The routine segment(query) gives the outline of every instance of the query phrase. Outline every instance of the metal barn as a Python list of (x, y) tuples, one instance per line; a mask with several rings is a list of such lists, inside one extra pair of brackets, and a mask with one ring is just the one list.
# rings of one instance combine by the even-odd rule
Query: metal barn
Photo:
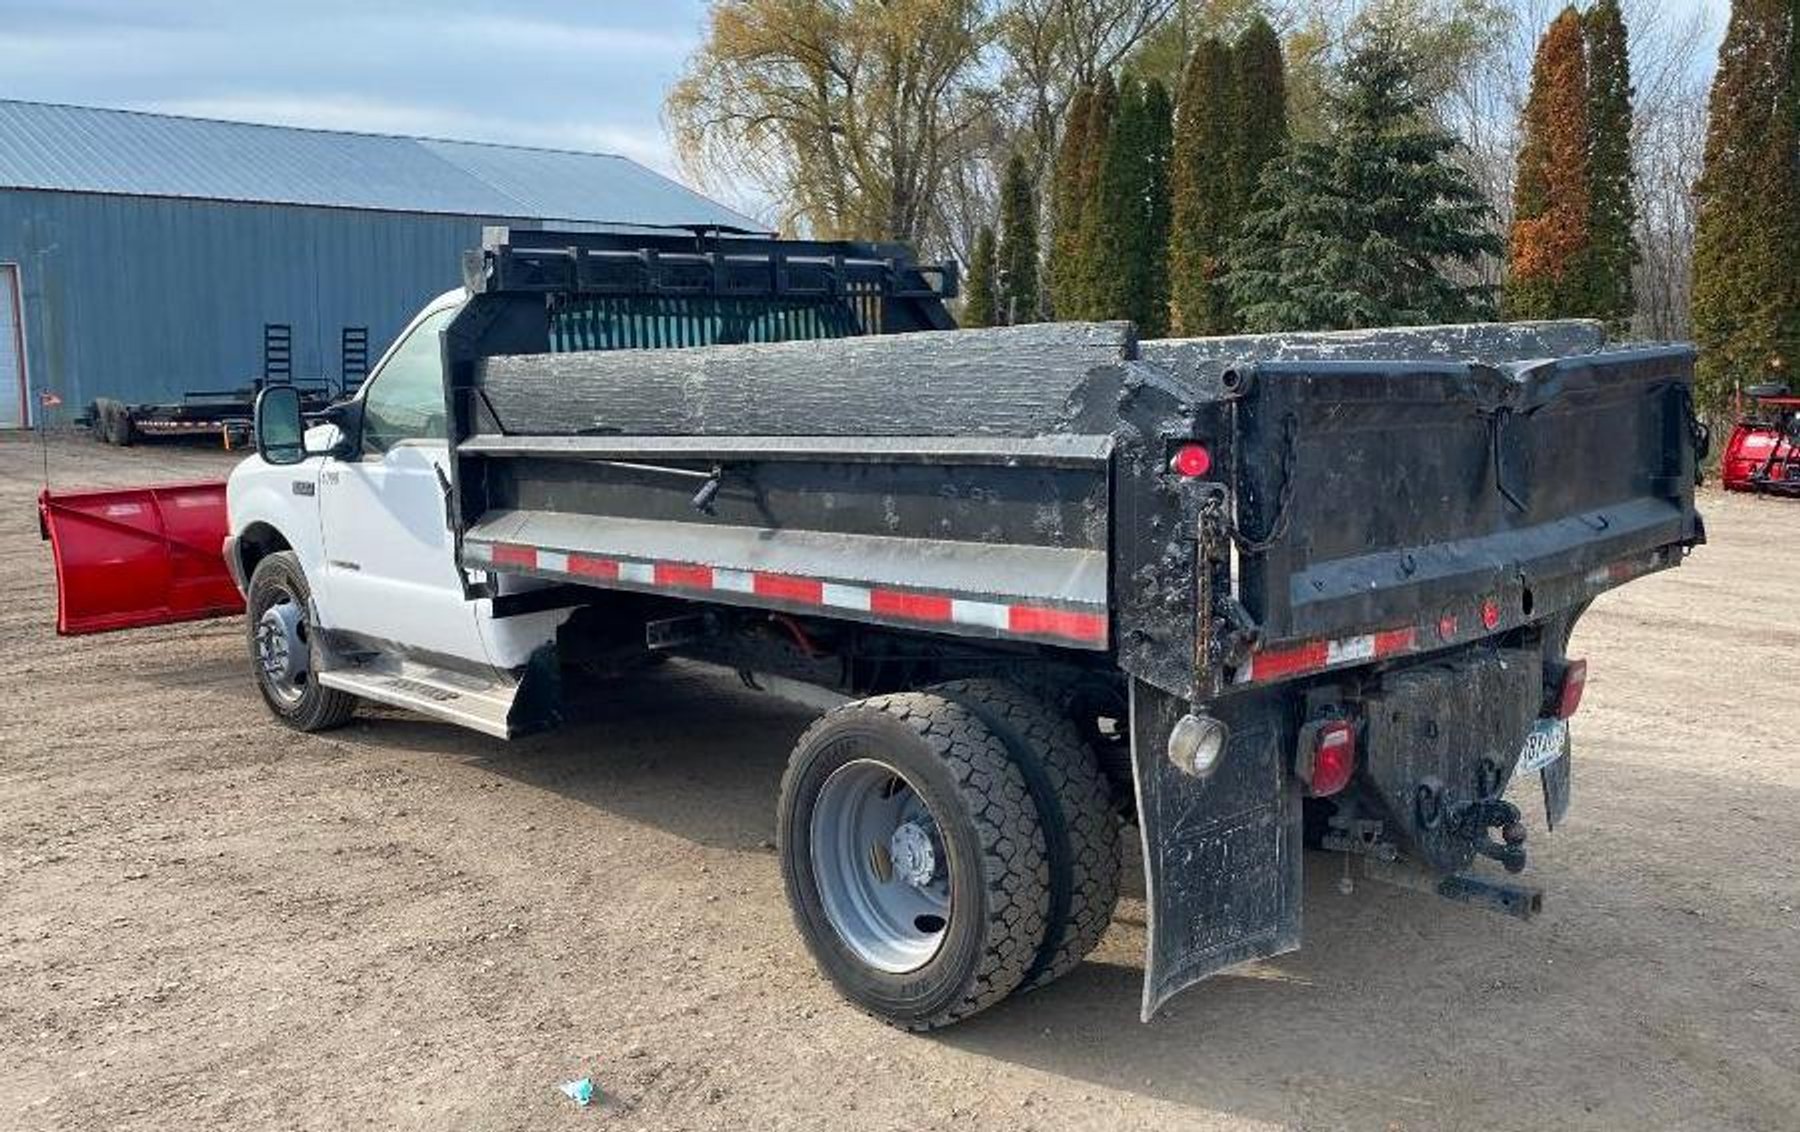
[[(380, 350), (425, 300), (458, 284), (461, 252), (479, 244), (481, 226), (564, 227), (601, 224), (757, 226), (755, 222), (623, 157), (443, 140), (268, 126), (89, 108), (0, 100), (0, 429), (69, 420), (97, 396), (132, 402), (176, 400), (187, 390), (232, 388), (261, 372), (265, 323), (291, 326), (294, 375), (335, 376), (343, 329), (366, 327), (371, 349)], [(61, 399), (61, 408), (41, 408), (45, 392)]]

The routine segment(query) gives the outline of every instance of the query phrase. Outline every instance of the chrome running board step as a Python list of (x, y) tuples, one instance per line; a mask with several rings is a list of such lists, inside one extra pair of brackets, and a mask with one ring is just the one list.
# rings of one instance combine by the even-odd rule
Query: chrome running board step
[(509, 719), (520, 682), (498, 671), (484, 676), (379, 655), (362, 663), (319, 672), (319, 684), (371, 700), (463, 726), (503, 739), (515, 734)]

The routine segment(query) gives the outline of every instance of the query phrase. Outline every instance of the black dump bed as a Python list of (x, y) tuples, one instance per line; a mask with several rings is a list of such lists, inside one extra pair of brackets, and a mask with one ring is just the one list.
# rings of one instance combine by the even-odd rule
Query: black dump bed
[[(632, 251), (631, 238), (498, 232), (468, 267), (474, 297), (447, 333), (457, 523), (463, 564), (476, 571), (664, 593), (1112, 656), (1126, 671), (1174, 695), (1199, 697), (1330, 668), (1453, 645), (1554, 615), (1635, 574), (1669, 565), (1702, 534), (1694, 505), (1693, 353), (1684, 347), (1608, 350), (1593, 324), (1562, 323), (1137, 343), (1129, 324), (1057, 324), (952, 332), (940, 301), (955, 285), (888, 248), (716, 240), (683, 259), (667, 246)], [(1211, 471), (1189, 480), (1171, 471), (1170, 456), (1190, 442), (1208, 447)]]

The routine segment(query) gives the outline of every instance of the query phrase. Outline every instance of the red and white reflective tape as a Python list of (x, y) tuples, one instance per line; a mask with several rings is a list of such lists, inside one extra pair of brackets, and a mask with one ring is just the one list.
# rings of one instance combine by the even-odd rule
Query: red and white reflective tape
[(1417, 631), (1411, 626), (1343, 638), (1314, 640), (1253, 653), (1249, 662), (1239, 672), (1239, 682), (1265, 682), (1301, 676), (1343, 665), (1365, 663), (1411, 652), (1417, 644)]
[(1094, 607), (1070, 608), (968, 598), (948, 594), (841, 583), (797, 575), (737, 570), (669, 561), (608, 558), (507, 543), (470, 543), (464, 549), (470, 560), (485, 559), (490, 565), (624, 587), (737, 595), (773, 605), (846, 611), (866, 618), (926, 625), (969, 627), (1003, 635), (1078, 644), (1089, 648), (1104, 648), (1109, 640), (1106, 611)]
[[(1343, 638), (1312, 640), (1253, 652), (1249, 662), (1236, 672), (1238, 683), (1266, 682), (1309, 675), (1336, 667), (1380, 660), (1425, 649), (1457, 644), (1458, 611), (1448, 607), (1439, 617), (1436, 641), (1422, 644), (1420, 630), (1410, 626)], [(1589, 571), (1582, 578), (1591, 590), (1613, 587), (1655, 570), (1665, 563), (1659, 554), (1621, 560)], [(1490, 632), (1496, 631), (1504, 617), (1494, 597), (1487, 597), (1480, 603), (1482, 625)]]

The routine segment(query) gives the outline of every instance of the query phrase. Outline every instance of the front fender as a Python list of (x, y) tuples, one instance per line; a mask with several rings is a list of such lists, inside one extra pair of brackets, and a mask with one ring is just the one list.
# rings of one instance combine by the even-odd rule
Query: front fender
[(250, 546), (264, 545), (272, 534), (296, 554), (311, 589), (316, 613), (324, 624), (329, 624), (330, 595), (325, 580), (323, 545), (317, 491), (323, 457), (314, 457), (294, 465), (274, 466), (252, 456), (237, 467), (227, 483), (227, 497), (234, 572), (243, 576), (246, 587), (250, 571), (244, 558)]

